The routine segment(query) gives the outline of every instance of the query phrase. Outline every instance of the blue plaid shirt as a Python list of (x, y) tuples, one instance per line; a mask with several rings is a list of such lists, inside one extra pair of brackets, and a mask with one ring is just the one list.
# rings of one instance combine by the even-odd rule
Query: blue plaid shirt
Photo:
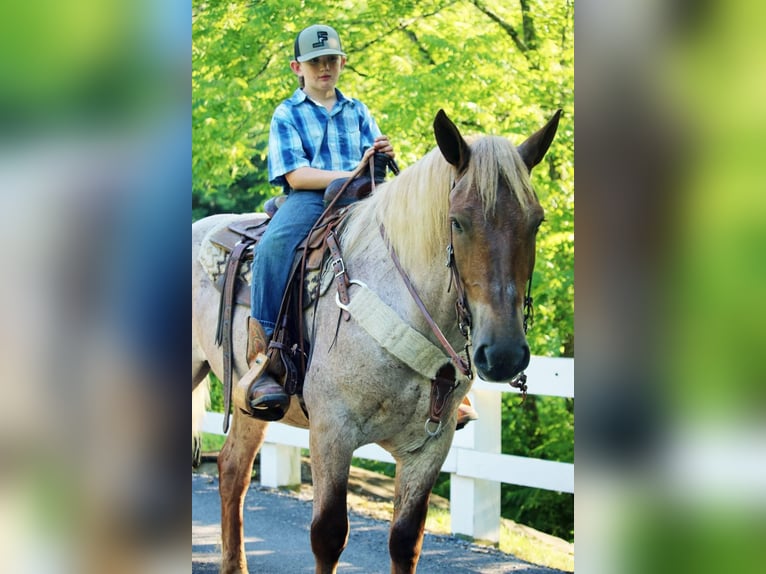
[(337, 170), (352, 171), (357, 167), (366, 149), (373, 145), (375, 137), (382, 134), (367, 107), (358, 100), (346, 97), (336, 88), (337, 101), (331, 112), (310, 100), (302, 90), (298, 88), (290, 98), (281, 103), (274, 112), (271, 123), (269, 139), (268, 167), (270, 183), (282, 187), (286, 194), (291, 189), (284, 175), (305, 166), (326, 170)]

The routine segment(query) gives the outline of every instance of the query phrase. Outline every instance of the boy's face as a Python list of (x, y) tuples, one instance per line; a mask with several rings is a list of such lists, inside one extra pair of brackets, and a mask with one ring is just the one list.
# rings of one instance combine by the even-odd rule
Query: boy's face
[(333, 89), (338, 81), (340, 73), (345, 65), (346, 58), (338, 55), (327, 55), (312, 59), (301, 63), (296, 61), (291, 61), (291, 67), (296, 74), (304, 78), (306, 88), (314, 90), (325, 91)]

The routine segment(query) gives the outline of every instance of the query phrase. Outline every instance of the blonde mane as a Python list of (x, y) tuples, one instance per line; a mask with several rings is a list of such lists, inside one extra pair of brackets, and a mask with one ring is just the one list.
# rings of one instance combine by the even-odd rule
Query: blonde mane
[[(384, 225), (389, 240), (406, 269), (425, 268), (445, 258), (445, 249), (449, 241), (449, 196), (456, 174), (455, 168), (446, 161), (438, 148), (434, 148), (421, 159), (378, 188), (370, 198), (354, 205), (343, 235), (344, 250), (350, 253), (364, 253), (371, 241), (377, 241), (380, 223)], [(471, 161), (464, 177), (470, 180), (474, 188), (480, 191), (486, 217), (494, 212), (498, 185), (501, 180), (513, 191), (522, 209), (526, 212), (530, 201), (537, 199), (530, 183), (527, 169), (515, 148), (506, 138), (494, 136), (466, 138), (471, 147)]]

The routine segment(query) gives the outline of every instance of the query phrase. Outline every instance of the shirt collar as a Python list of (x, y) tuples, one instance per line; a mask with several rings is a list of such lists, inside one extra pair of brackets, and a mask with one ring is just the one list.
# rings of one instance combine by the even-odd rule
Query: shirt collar
[[(299, 87), (293, 94), (289, 101), (292, 105), (297, 106), (309, 99), (305, 92)], [(335, 88), (336, 96), (338, 103), (342, 105), (348, 104), (353, 105), (353, 100), (348, 98), (337, 88)]]

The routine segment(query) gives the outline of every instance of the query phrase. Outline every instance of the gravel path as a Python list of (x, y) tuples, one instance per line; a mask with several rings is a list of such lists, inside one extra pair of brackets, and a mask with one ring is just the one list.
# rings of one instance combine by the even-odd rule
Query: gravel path
[[(282, 492), (263, 488), (254, 483), (250, 487), (246, 499), (245, 534), (247, 555), (250, 573), (285, 574), (313, 574), (314, 562), (310, 547), (309, 532), (311, 517), (311, 503)], [(526, 574), (552, 574), (560, 571), (530, 564), (494, 549), (475, 545), (454, 537), (426, 534), (418, 569), (418, 574), (467, 573), (498, 574), (512, 572), (522, 572)], [(213, 574), (218, 572), (220, 557), (220, 509), (217, 478), (192, 473), (192, 574)], [(389, 523), (351, 512), (349, 516), (350, 532), (348, 545), (342, 556), (338, 572), (342, 574), (388, 574), (390, 570), (387, 543)]]

